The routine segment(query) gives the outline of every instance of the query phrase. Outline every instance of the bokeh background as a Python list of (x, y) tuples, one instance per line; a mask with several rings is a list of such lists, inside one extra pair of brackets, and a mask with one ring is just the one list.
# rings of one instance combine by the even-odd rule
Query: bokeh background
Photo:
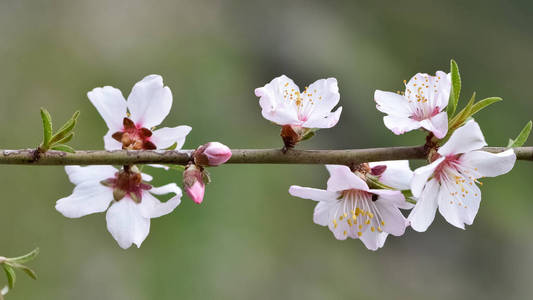
[[(42, 138), (38, 107), (47, 107), (58, 125), (78, 109), (82, 112), (73, 145), (79, 149), (102, 149), (106, 126), (86, 97), (86, 92), (97, 86), (112, 85), (128, 94), (133, 84), (149, 73), (161, 74), (174, 93), (174, 107), (163, 125), (192, 125), (185, 149), (216, 139), (236, 148), (259, 148), (280, 147), (279, 129), (262, 118), (253, 89), (284, 73), (302, 86), (324, 76), (338, 78), (344, 112), (337, 127), (323, 131), (300, 147), (326, 149), (412, 145), (422, 143), (424, 135), (418, 132), (395, 136), (385, 128), (373, 101), (373, 90), (402, 90), (402, 81), (417, 72), (448, 71), (450, 57), (458, 60), (463, 80), (462, 102), (475, 90), (480, 98), (499, 95), (505, 99), (477, 116), (490, 145), (505, 145), (533, 115), (531, 87), (533, 63), (533, 1), (290, 1), (84, 1), (0, 1), (0, 149), (36, 147)], [(288, 196), (287, 189), (292, 184), (324, 188), (328, 174), (322, 166), (230, 165), (211, 170), (214, 182), (208, 186), (207, 197), (200, 207), (184, 196), (182, 204), (171, 214), (152, 221), (151, 233), (140, 249), (121, 250), (106, 230), (103, 213), (73, 220), (64, 218), (54, 210), (54, 201), (73, 192), (62, 167), (0, 166), (0, 255), (17, 256), (40, 245), (41, 255), (32, 264), (40, 278), (35, 282), (20, 273), (16, 288), (6, 299), (451, 299), (531, 299), (533, 292), (533, 209), (532, 162), (519, 162), (509, 175), (484, 181), (482, 205), (474, 224), (465, 231), (449, 226), (439, 215), (426, 234), (409, 231), (402, 238), (389, 238), (384, 248), (376, 252), (367, 251), (358, 240), (337, 241), (327, 229), (312, 223), (313, 202)], [(179, 182), (182, 175), (154, 170), (158, 183)]]

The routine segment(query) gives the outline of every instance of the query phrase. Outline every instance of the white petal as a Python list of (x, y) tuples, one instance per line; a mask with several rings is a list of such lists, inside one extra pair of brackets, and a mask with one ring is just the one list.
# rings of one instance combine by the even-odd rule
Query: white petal
[(307, 92), (303, 93), (302, 98), (303, 103), (308, 103), (302, 109), (307, 112), (303, 115), (306, 115), (307, 119), (302, 125), (303, 127), (310, 128), (330, 128), (336, 125), (340, 117), (343, 108), (338, 108), (335, 112), (331, 112), (338, 103), (340, 98), (339, 90), (336, 78), (319, 79), (313, 83), (307, 88)]
[(151, 175), (143, 173), (141, 173), (142, 180), (145, 181), (149, 182), (153, 180), (153, 177)]
[(434, 102), (436, 106), (437, 106), (442, 110), (448, 105), (450, 93), (451, 91), (451, 75), (445, 73), (445, 72), (441, 71), (437, 71), (436, 76), (441, 78), (436, 82), (437, 87), (436, 88), (438, 92), (435, 96)]
[(165, 170), (169, 170), (170, 168), (168, 166), (159, 164), (146, 164), (149, 166), (155, 168), (160, 168)]
[(404, 195), (399, 191), (394, 190), (376, 189), (370, 189), (369, 192), (378, 195), (380, 200), (384, 203), (387, 203), (394, 206), (395, 207), (405, 209), (410, 209), (414, 206), (411, 203), (407, 202)]
[(383, 118), (385, 126), (395, 134), (398, 135), (420, 128), (421, 126), (420, 122), (414, 120), (408, 117), (394, 116), (385, 116)]
[(121, 248), (126, 249), (130, 247), (134, 243), (139, 247), (146, 238), (149, 232), (150, 224), (150, 219), (142, 216), (138, 205), (129, 198), (127, 196), (118, 202), (114, 202), (108, 210), (106, 215), (107, 227), (108, 230), (117, 242)]
[(314, 117), (304, 122), (301, 126), (307, 128), (330, 128), (334, 126), (338, 123), (342, 111), (342, 107), (340, 107), (334, 112), (329, 112), (324, 115), (319, 117), (319, 118)]
[(338, 192), (319, 189), (304, 187), (294, 185), (289, 188), (289, 193), (293, 196), (316, 201), (322, 201), (329, 202), (334, 201), (339, 197)]
[(408, 222), (400, 211), (395, 204), (391, 201), (387, 199), (383, 199), (383, 197), (379, 197), (375, 202), (375, 206), (376, 205), (382, 217), (385, 224), (383, 226), (383, 231), (391, 234), (397, 236), (404, 235), (405, 229), (409, 224)]
[(407, 99), (403, 96), (396, 93), (376, 90), (374, 95), (374, 99), (376, 103), (376, 108), (380, 111), (392, 116), (403, 117), (409, 117), (412, 113)]
[(422, 193), (418, 199), (417, 203), (411, 212), (408, 219), (411, 223), (411, 227), (415, 230), (421, 232), (426, 231), (430, 224), (433, 222), (435, 215), (437, 209), (438, 201), (437, 197), (439, 192), (440, 186), (436, 179), (431, 179), (426, 185)]
[(483, 177), (495, 177), (509, 172), (513, 167), (516, 160), (516, 156), (513, 150), (510, 149), (503, 152), (495, 154), (483, 151), (473, 151), (465, 154), (460, 157), (461, 165), (473, 170), (476, 175), (476, 178)]
[(66, 166), (65, 170), (69, 178), (72, 183), (77, 185), (86, 182), (98, 183), (103, 180), (110, 178), (114, 178), (115, 174), (118, 170), (112, 166), (106, 165), (95, 165), (86, 167), (76, 166)]
[(459, 228), (464, 229), (464, 224), (471, 225), (478, 211), (481, 199), (481, 193), (478, 187), (468, 179), (464, 178), (466, 182), (457, 184), (454, 182), (443, 182), (438, 197), (439, 212), (447, 221), (449, 223)]
[(434, 171), (440, 163), (444, 161), (446, 157), (441, 157), (432, 163), (428, 165), (419, 168), (414, 171), (413, 177), (411, 181), (411, 190), (414, 196), (417, 197), (420, 195), (430, 176), (432, 176)]
[(438, 153), (444, 156), (451, 155), (460, 154), (479, 149), (487, 145), (484, 138), (478, 123), (473, 120), (469, 120), (466, 124), (454, 131), (450, 138), (438, 151)]
[(408, 160), (398, 160), (394, 161), (390, 161), (374, 162), (369, 163), (370, 167), (372, 168), (379, 165), (387, 166), (385, 170), (379, 177), (379, 181), (388, 186), (401, 190), (406, 190), (410, 189), (410, 183), (414, 173), (410, 168)]
[(122, 143), (116, 140), (111, 135), (118, 131), (109, 130), (107, 134), (104, 137), (104, 144), (105, 150), (109, 150), (107, 151), (114, 150), (121, 150), (122, 148)]
[[(291, 79), (284, 75), (275, 78), (263, 87), (255, 89), (255, 95), (260, 98), (259, 103), (262, 109), (262, 114), (265, 119), (280, 125), (299, 125), (300, 122), (298, 118), (296, 106), (293, 102), (295, 101), (296, 97), (295, 92), (299, 92), (299, 88), (294, 83)], [(289, 99), (292, 94), (293, 100)]]
[(142, 79), (142, 80), (135, 84), (128, 98), (127, 102), (128, 108), (131, 114), (130, 118), (135, 124), (149, 129), (160, 124), (169, 113), (172, 105), (172, 94), (169, 88), (163, 85), (163, 80), (161, 76), (157, 75), (149, 75)]
[(151, 135), (150, 141), (156, 145), (157, 149), (165, 149), (171, 146), (175, 143), (177, 143), (176, 151), (182, 148), (185, 142), (186, 137), (192, 129), (190, 126), (179, 126), (177, 127), (169, 128), (167, 127), (161, 128), (154, 131), (152, 137)]
[(89, 181), (79, 184), (75, 187), (73, 192), (70, 196), (60, 199), (56, 202), (55, 209), (66, 217), (71, 218), (78, 218), (90, 214), (102, 212), (106, 210), (113, 199), (113, 193), (111, 188), (101, 185), (98, 181), (94, 182)]
[(341, 191), (351, 189), (357, 189), (365, 191), (368, 191), (368, 185), (359, 177), (352, 172), (347, 166), (339, 165), (325, 165), (330, 174), (330, 178), (328, 179), (327, 186), (327, 191)]
[(116, 132), (123, 128), (123, 118), (126, 117), (127, 109), (126, 101), (123, 96), (120, 90), (109, 86), (106, 86), (102, 88), (95, 88), (87, 94), (88, 98), (95, 107), (104, 120), (110, 130)]
[(363, 243), (367, 249), (374, 251), (375, 251), (383, 246), (384, 242), (385, 241), (381, 235), (382, 234), (377, 231), (373, 232), (367, 228), (362, 234), (359, 238)]
[(328, 226), (328, 224), (333, 220), (330, 220), (330, 210), (332, 206), (332, 204), (324, 201), (321, 201), (316, 205), (314, 210), (313, 219), (314, 223), (315, 223), (322, 226)]
[[(172, 183), (158, 188), (153, 188), (148, 192), (143, 192), (142, 202), (138, 205), (142, 216), (149, 218), (156, 218), (170, 213), (180, 204), (181, 200), (182, 192), (176, 184)], [(175, 193), (176, 195), (167, 201), (165, 202), (161, 202), (150, 193), (159, 194)]]
[(448, 112), (444, 111), (428, 119), (422, 120), (420, 123), (422, 127), (431, 132), (438, 138), (441, 139), (445, 137), (447, 133), (448, 129), (448, 120), (447, 113)]

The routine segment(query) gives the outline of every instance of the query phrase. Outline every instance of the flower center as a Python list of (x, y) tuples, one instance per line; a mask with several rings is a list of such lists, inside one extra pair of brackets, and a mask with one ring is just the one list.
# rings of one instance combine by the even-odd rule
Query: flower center
[(342, 191), (339, 196), (336, 209), (332, 220), (334, 229), (340, 228), (345, 236), (349, 234), (353, 237), (361, 237), (363, 233), (369, 226), (372, 232), (376, 231), (381, 232), (383, 231), (382, 227), (385, 223), (377, 207), (374, 202), (377, 200), (377, 195), (365, 191), (354, 189)]
[(109, 178), (105, 180), (101, 181), (101, 184), (113, 188), (113, 195), (115, 200), (119, 201), (126, 196), (128, 196), (137, 203), (140, 203), (142, 200), (142, 191), (152, 189), (151, 185), (146, 183), (142, 181), (142, 177), (140, 173), (132, 171), (127, 165), (125, 168), (116, 173), (114, 178)]
[(419, 106), (415, 108), (413, 113), (410, 118), (417, 121), (421, 121), (427, 119), (429, 119), (436, 115), (440, 112), (440, 108), (438, 106), (436, 107), (432, 110), (428, 109), (428, 107), (421, 107)]
[(149, 140), (152, 135), (152, 131), (146, 128), (139, 126), (135, 125), (133, 121), (126, 117), (123, 120), (123, 124), (124, 128), (120, 131), (114, 133), (112, 136), (114, 139), (122, 143), (122, 149), (127, 150), (153, 150), (157, 147)]
[(293, 103), (297, 108), (297, 112), (298, 120), (305, 123), (308, 119), (310, 114), (312, 113), (315, 102), (316, 101), (322, 100), (322, 96), (320, 96), (315, 88), (312, 92), (306, 87), (303, 92), (300, 92), (295, 89), (290, 87), (288, 81), (284, 86), (283, 91), (283, 95), (284, 99), (290, 103)]

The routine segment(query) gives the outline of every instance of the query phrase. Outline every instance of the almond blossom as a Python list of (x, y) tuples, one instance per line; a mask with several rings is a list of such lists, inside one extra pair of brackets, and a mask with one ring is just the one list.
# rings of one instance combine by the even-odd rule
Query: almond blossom
[(262, 109), (262, 114), (265, 119), (282, 126), (289, 131), (284, 136), (295, 135), (292, 139), (288, 146), (293, 146), (307, 134), (309, 129), (330, 128), (336, 125), (339, 120), (342, 110), (342, 106), (332, 113), (333, 108), (338, 104), (340, 97), (338, 89), (337, 80), (333, 78), (321, 79), (316, 81), (302, 91), (299, 88), (291, 79), (284, 75), (274, 78), (270, 83), (262, 87), (255, 89), (255, 95), (260, 98), (259, 103)]
[[(148, 182), (153, 178), (149, 175), (138, 172), (135, 167), (126, 167), (120, 171), (111, 166), (67, 166), (65, 169), (70, 181), (76, 185), (72, 194), (67, 197), (58, 200), (55, 207), (60, 213), (69, 218), (79, 218), (86, 215), (107, 211), (106, 215), (107, 229), (122, 249), (127, 249), (133, 244), (139, 247), (148, 235), (150, 226), (150, 219), (159, 217), (170, 213), (180, 204), (182, 193), (179, 187), (173, 183), (158, 187), (152, 187)], [(154, 195), (161, 195), (171, 193), (175, 195), (166, 202), (159, 201)]]
[(482, 183), (478, 180), (483, 177), (493, 177), (507, 173), (513, 168), (517, 156), (512, 149), (496, 154), (479, 150), (487, 144), (479, 126), (474, 120), (470, 120), (452, 134), (450, 138), (438, 151), (432, 163), (428, 165), (415, 170), (411, 185), (412, 194), (419, 200), (409, 216), (412, 227), (418, 231), (425, 231), (434, 219), (437, 208), (442, 216), (452, 225), (464, 229), (464, 224), (471, 225), (478, 211), (481, 199), (481, 192), (477, 185)]
[(398, 209), (405, 205), (405, 199), (402, 193), (398, 191), (379, 189), (370, 189), (365, 181), (345, 166), (335, 165), (326, 165), (330, 175), (326, 190), (296, 186), (290, 186), (289, 193), (294, 196), (319, 202), (314, 211), (314, 222), (319, 225), (328, 226), (338, 240), (344, 240), (348, 238), (360, 239), (369, 250), (376, 250), (382, 247), (388, 234), (398, 236), (402, 235), (409, 223)]
[(448, 129), (448, 117), (445, 108), (448, 104), (451, 87), (451, 80), (449, 75), (441, 71), (437, 71), (435, 77), (424, 73), (418, 73), (412, 77), (406, 85), (404, 94), (376, 90), (374, 97), (376, 104), (378, 110), (387, 114), (383, 119), (386, 127), (398, 135), (421, 127), (431, 132), (439, 139), (446, 136)]
[(112, 150), (124, 149), (133, 150), (142, 150), (165, 149), (176, 144), (176, 149), (181, 149), (190, 130), (190, 126), (165, 127), (155, 130), (156, 126), (160, 125), (170, 111), (172, 104), (172, 94), (169, 88), (163, 85), (163, 78), (158, 75), (149, 75), (134, 85), (126, 101), (120, 90), (110, 86), (100, 87), (94, 89), (87, 94), (89, 99), (103, 118), (109, 129), (108, 133), (104, 136), (105, 150)]

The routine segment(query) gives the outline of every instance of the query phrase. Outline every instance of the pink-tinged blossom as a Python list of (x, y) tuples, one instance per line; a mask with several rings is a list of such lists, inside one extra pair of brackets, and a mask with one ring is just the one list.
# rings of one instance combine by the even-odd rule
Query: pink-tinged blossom
[(112, 150), (124, 149), (133, 150), (141, 150), (164, 149), (176, 144), (176, 149), (181, 149), (190, 130), (190, 126), (165, 127), (155, 130), (156, 126), (160, 125), (170, 111), (172, 104), (172, 93), (168, 87), (164, 86), (162, 77), (158, 75), (149, 75), (134, 85), (126, 101), (120, 90), (110, 86), (96, 88), (88, 93), (88, 98), (103, 118), (109, 129), (108, 133), (104, 136), (105, 150)]
[(347, 166), (333, 165), (326, 166), (330, 174), (326, 190), (296, 186), (290, 186), (289, 193), (294, 196), (319, 202), (314, 211), (313, 219), (316, 224), (329, 227), (337, 239), (344, 240), (348, 238), (360, 239), (369, 250), (376, 250), (383, 246), (388, 233), (399, 237), (405, 232), (408, 222), (399, 210), (405, 203), (405, 198), (400, 191), (377, 189), (370, 189), (365, 181), (355, 174)]
[(202, 204), (205, 192), (205, 185), (202, 170), (195, 165), (189, 165), (183, 173), (183, 183), (185, 190), (187, 194), (196, 204)]
[(222, 164), (226, 162), (231, 158), (232, 154), (231, 149), (225, 145), (221, 143), (217, 142), (210, 142), (199, 147), (193, 154), (195, 162), (196, 163), (203, 166), (217, 166)]
[[(107, 211), (106, 215), (107, 229), (122, 249), (127, 249), (133, 244), (139, 247), (148, 235), (150, 227), (150, 219), (159, 217), (170, 213), (180, 204), (182, 192), (178, 186), (173, 183), (158, 187), (153, 187), (147, 183), (153, 179), (149, 175), (122, 169), (120, 171), (111, 166), (89, 166), (85, 167), (75, 166), (64, 167), (71, 182), (76, 185), (72, 194), (57, 201), (55, 208), (67, 218), (79, 218), (86, 215)], [(175, 195), (166, 202), (160, 202), (154, 195), (171, 194)]]
[(448, 117), (445, 108), (448, 104), (451, 87), (451, 80), (449, 75), (441, 71), (437, 71), (435, 77), (424, 73), (418, 73), (412, 77), (406, 85), (404, 94), (376, 90), (374, 97), (377, 109), (382, 112), (388, 114), (384, 118), (384, 123), (386, 127), (398, 135), (421, 127), (431, 132), (439, 139), (446, 136), (448, 129)]
[(513, 168), (517, 156), (512, 149), (496, 154), (480, 150), (486, 143), (479, 126), (475, 121), (471, 120), (455, 131), (450, 138), (438, 151), (437, 158), (430, 164), (415, 170), (411, 185), (412, 194), (419, 200), (409, 216), (412, 227), (418, 231), (425, 231), (433, 221), (438, 207), (441, 215), (451, 224), (464, 230), (464, 224), (471, 225), (478, 211), (481, 199), (481, 192), (477, 185), (481, 177), (493, 177), (507, 173)]
[(340, 107), (334, 112), (332, 112), (333, 108), (338, 104), (340, 97), (336, 78), (330, 78), (317, 80), (301, 92), (299, 88), (291, 79), (284, 75), (275, 78), (269, 83), (262, 87), (255, 89), (255, 95), (260, 98), (259, 103), (262, 109), (262, 114), (264, 118), (279, 125), (291, 125), (306, 128), (330, 128), (336, 125), (340, 117), (342, 107)]

